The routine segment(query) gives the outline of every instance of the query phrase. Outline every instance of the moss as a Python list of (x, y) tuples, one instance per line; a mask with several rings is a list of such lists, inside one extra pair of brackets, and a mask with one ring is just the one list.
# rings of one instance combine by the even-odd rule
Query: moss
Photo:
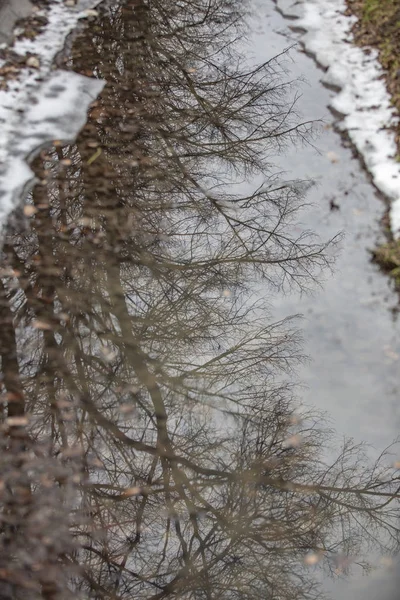
[(391, 277), (393, 277), (395, 281), (396, 287), (400, 288), (400, 241), (391, 241), (376, 248), (373, 252), (373, 261), (380, 265), (382, 269), (389, 273)]

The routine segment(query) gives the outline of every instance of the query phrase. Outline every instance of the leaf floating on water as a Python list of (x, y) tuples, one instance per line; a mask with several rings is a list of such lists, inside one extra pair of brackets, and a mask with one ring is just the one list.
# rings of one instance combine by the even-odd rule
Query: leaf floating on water
[(21, 275), (21, 271), (14, 269), (10, 267), (6, 267), (4, 268), (0, 268), (0, 277), (20, 277)]
[(28, 423), (28, 417), (26, 416), (16, 416), (14, 417), (10, 417), (6, 419), (6, 424), (9, 426), (26, 426)]
[(311, 552), (306, 555), (304, 559), (304, 563), (309, 566), (312, 566), (317, 564), (321, 561), (322, 557), (322, 554), (320, 553)]
[(89, 466), (100, 469), (104, 469), (105, 467), (104, 463), (97, 457), (92, 457), (87, 461)]
[(300, 446), (302, 442), (302, 438), (300, 435), (296, 434), (286, 439), (283, 443), (284, 447), (288, 448), (292, 447), (293, 448), (299, 447)]
[(13, 392), (7, 392), (7, 393), (1, 396), (0, 399), (1, 402), (13, 403), (13, 402), (17, 403), (21, 403), (23, 400), (23, 398), (21, 394)]
[[(289, 423), (292, 425), (297, 425), (301, 423), (302, 421), (302, 417), (299, 415), (295, 413), (294, 413), (290, 416)], [(296, 436), (299, 437), (301, 436)]]
[(37, 209), (35, 206), (28, 204), (24, 206), (23, 211), (24, 215), (28, 217), (32, 216), (37, 213)]
[(106, 346), (101, 346), (100, 351), (102, 355), (107, 362), (111, 362), (117, 357), (117, 353)]
[(339, 162), (339, 156), (334, 152), (332, 151), (330, 151), (326, 153), (327, 158), (334, 164)]
[(383, 567), (390, 568), (394, 566), (394, 561), (392, 557), (390, 556), (382, 556), (379, 562)]
[(141, 492), (141, 488), (137, 487), (132, 487), (130, 488), (126, 488), (128, 489), (124, 490), (123, 495), (125, 497), (129, 497), (139, 495)]
[(399, 358), (399, 354), (393, 350), (390, 346), (385, 346), (384, 348), (384, 352), (385, 356), (389, 358), (394, 361), (397, 361)]
[(70, 321), (70, 317), (67, 313), (63, 312), (61, 312), (56, 315), (59, 320), (64, 322), (67, 323)]
[(135, 407), (133, 404), (127, 403), (123, 403), (119, 405), (119, 410), (121, 414), (128, 415), (134, 412), (135, 412)]
[(52, 325), (44, 321), (39, 320), (35, 320), (32, 325), (34, 329), (43, 330), (53, 330)]

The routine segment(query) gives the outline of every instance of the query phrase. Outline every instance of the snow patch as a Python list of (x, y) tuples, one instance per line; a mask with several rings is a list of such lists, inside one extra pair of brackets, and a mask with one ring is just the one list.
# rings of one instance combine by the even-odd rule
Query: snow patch
[[(394, 132), (391, 128), (398, 123), (399, 119), (390, 102), (390, 97), (386, 89), (383, 70), (378, 60), (377, 50), (357, 47), (354, 43), (354, 37), (351, 32), (352, 27), (357, 20), (354, 16), (345, 15), (346, 7), (345, 0), (303, 0), (303, 15), (295, 24), (307, 32), (301, 38), (307, 50), (314, 55), (318, 63), (327, 69), (322, 79), (324, 83), (338, 87), (341, 91), (332, 99), (331, 107), (343, 115), (342, 121), (338, 124), (348, 135), (362, 156), (377, 188), (383, 192), (391, 201), (390, 216), (391, 227), (394, 237), (400, 239), (400, 164), (396, 161), (397, 149)], [(284, 13), (290, 10), (288, 0), (279, 0), (278, 5)], [(299, 0), (290, 4), (298, 9)]]
[(2, 223), (30, 182), (34, 181), (34, 175), (27, 163), (26, 159), (31, 159), (42, 146), (54, 140), (72, 141), (85, 123), (86, 115), (89, 105), (101, 91), (104, 85), (103, 81), (82, 76), (73, 72), (59, 71), (54, 71), (51, 76), (30, 99), (30, 106), (21, 116), (14, 131), (9, 130), (9, 135), (6, 160), (2, 163), (0, 170), (0, 222)]
[[(52, 140), (72, 141), (85, 123), (88, 106), (97, 96), (105, 85), (103, 81), (86, 77), (65, 71), (52, 71), (54, 57), (62, 50), (67, 36), (76, 26), (79, 20), (90, 16), (90, 12), (101, 0), (83, 0), (74, 8), (67, 7), (62, 0), (55, 0), (45, 15), (49, 21), (43, 32), (34, 39), (22, 39), (15, 42), (13, 49), (16, 53), (26, 57), (29, 52), (38, 59), (38, 68), (23, 67), (16, 79), (10, 79), (6, 90), (0, 90), (0, 227), (4, 224), (7, 216), (13, 209), (22, 193), (34, 176), (26, 161), (30, 159), (39, 148)], [(0, 68), (5, 64), (0, 61)]]

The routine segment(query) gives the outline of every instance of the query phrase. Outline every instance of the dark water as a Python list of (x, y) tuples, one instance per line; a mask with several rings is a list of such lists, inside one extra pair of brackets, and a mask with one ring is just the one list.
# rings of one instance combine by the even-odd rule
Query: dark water
[[(79, 34), (59, 64), (107, 82), (75, 144), (52, 143), (33, 163), (39, 181), (25, 207), (11, 217), (4, 246), (0, 294), (2, 327), (1, 343), (4, 420), (0, 436), (7, 507), (20, 492), (19, 510), (9, 509), (3, 527), (14, 527), (15, 536), (5, 536), (0, 557), (15, 556), (13, 569), (0, 564), (0, 575), (19, 599), (20, 588), (42, 590), (53, 600), (66, 574), (75, 582), (74, 597), (121, 598), (266, 598), (287, 600), (322, 598), (316, 583), (322, 579), (335, 598), (392, 598), (396, 581), (389, 550), (398, 547), (394, 529), (385, 529), (398, 515), (386, 499), (398, 488), (392, 473), (373, 466), (378, 452), (396, 437), (399, 427), (396, 398), (400, 349), (394, 312), (398, 302), (387, 278), (370, 262), (369, 250), (381, 235), (380, 220), (385, 209), (357, 160), (337, 135), (327, 106), (332, 92), (321, 86), (317, 66), (297, 48), (285, 60), (286, 76), (274, 65), (265, 73), (270, 79), (306, 77), (298, 107), (304, 119), (325, 119), (312, 145), (285, 146), (255, 144), (239, 155), (225, 131), (235, 99), (218, 83), (204, 93), (200, 57), (213, 46), (213, 30), (202, 31), (202, 39), (175, 38), (163, 2), (148, 5), (128, 1), (101, 10), (100, 18)], [(267, 150), (282, 179), (313, 178), (316, 182), (305, 198), (311, 205), (283, 229), (271, 228), (301, 197), (296, 186), (244, 199), (228, 197), (228, 185), (243, 163), (254, 173), (253, 184), (269, 171), (260, 153)], [(293, 43), (294, 35), (271, 4), (259, 8), (251, 39), (253, 60), (265, 61)], [(291, 252), (301, 252), (293, 241), (305, 229), (315, 230), (324, 241), (344, 232), (340, 248), (324, 251), (309, 237), (298, 266), (291, 268)], [(348, 566), (361, 560), (362, 551), (381, 567), (371, 577), (347, 576)], [(332, 253), (338, 256), (332, 275), (326, 270), (322, 287), (312, 284), (312, 273), (325, 266)], [(296, 371), (304, 387), (293, 389), (291, 368), (303, 352), (311, 359)], [(303, 349), (291, 322), (274, 323), (293, 314), (302, 314)], [(347, 446), (341, 455), (342, 435), (375, 445), (376, 451)], [(248, 115), (247, 132), (256, 121), (261, 128), (268, 104)], [(367, 544), (377, 539), (392, 543), (382, 556)], [(293, 292), (275, 291), (281, 277), (294, 281)], [(182, 18), (182, 5), (192, 14), (195, 4), (179, 4), (173, 26)], [(299, 416), (298, 396), (315, 409)], [(312, 289), (309, 294), (296, 294), (296, 285)], [(333, 454), (342, 458), (329, 467)], [(382, 458), (389, 466), (398, 458)], [(237, 76), (239, 91), (246, 80)], [(271, 130), (280, 131), (277, 118)]]

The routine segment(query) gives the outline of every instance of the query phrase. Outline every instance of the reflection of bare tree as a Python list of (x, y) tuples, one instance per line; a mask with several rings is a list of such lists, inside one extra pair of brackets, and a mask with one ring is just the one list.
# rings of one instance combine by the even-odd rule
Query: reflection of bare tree
[[(306, 288), (317, 270), (327, 264), (326, 249), (308, 234), (292, 237), (288, 226), (302, 202), (301, 185), (283, 183), (271, 177), (266, 156), (308, 131), (308, 125), (298, 125), (277, 60), (253, 69), (241, 64), (232, 41), (240, 32), (243, 7), (235, 0), (200, 0), (196, 2), (126, 2), (102, 18), (100, 26), (83, 34), (72, 57), (76, 68), (87, 71), (89, 65), (108, 82), (75, 146), (44, 151), (35, 165), (40, 184), (34, 189), (29, 229), (9, 230), (3, 254), (1, 296), (3, 389), (4, 393), (1, 577), (12, 598), (66, 598), (65, 572), (72, 592), (96, 598), (166, 597), (311, 598), (320, 595), (305, 563), (323, 560), (331, 567), (331, 557), (358, 555), (365, 541), (374, 541), (383, 530), (390, 546), (396, 547), (395, 510), (396, 478), (377, 463), (371, 468), (358, 447), (348, 443), (334, 464), (327, 466), (321, 458), (327, 434), (319, 421), (310, 415), (296, 416), (291, 387), (283, 379), (298, 357), (298, 341), (289, 321), (268, 325), (264, 306), (252, 300), (252, 290), (259, 281), (278, 286), (286, 282)], [(241, 196), (228, 187), (230, 180), (263, 176), (266, 182)]]

